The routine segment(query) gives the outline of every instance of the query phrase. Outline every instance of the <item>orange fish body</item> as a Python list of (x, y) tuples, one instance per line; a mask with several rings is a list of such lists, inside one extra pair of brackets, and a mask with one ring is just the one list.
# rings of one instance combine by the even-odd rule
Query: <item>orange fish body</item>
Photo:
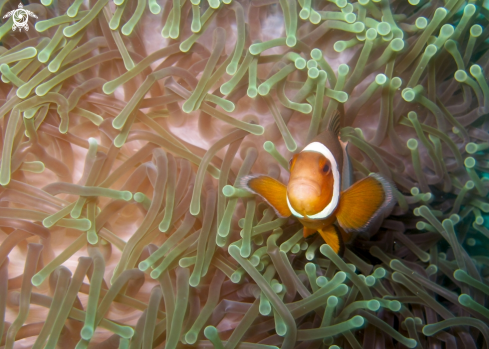
[(324, 240), (341, 256), (344, 251), (344, 240), (348, 238), (348, 233), (352, 231), (362, 231), (367, 229), (370, 222), (392, 202), (392, 190), (390, 184), (378, 174), (372, 174), (341, 191), (342, 185), (342, 173), (347, 161), (346, 144), (339, 141), (338, 114), (331, 121), (326, 130), (315, 138), (299, 153), (294, 155), (290, 162), (290, 177), (287, 186), (270, 177), (262, 175), (248, 176), (243, 178), (242, 183), (243, 187), (260, 196), (272, 206), (279, 217), (288, 217), (292, 215), (298, 219), (304, 226), (304, 238), (318, 231)]

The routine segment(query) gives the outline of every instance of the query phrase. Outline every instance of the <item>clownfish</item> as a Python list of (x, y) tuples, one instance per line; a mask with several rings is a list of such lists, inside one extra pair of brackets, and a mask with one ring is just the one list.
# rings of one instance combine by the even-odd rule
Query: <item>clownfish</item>
[(374, 218), (384, 211), (393, 202), (392, 188), (389, 182), (379, 175), (373, 173), (350, 186), (349, 180), (345, 180), (342, 187), (342, 171), (349, 172), (345, 169), (350, 164), (347, 151), (347, 143), (341, 141), (339, 137), (339, 114), (337, 113), (331, 119), (325, 131), (317, 136), (297, 154), (293, 156), (289, 163), (290, 171), (289, 183), (286, 185), (273, 178), (263, 175), (253, 175), (242, 177), (241, 186), (251, 192), (263, 198), (274, 210), (277, 215), (282, 218), (294, 216), (304, 225), (303, 233), (304, 237), (308, 237), (317, 231), (336, 253), (342, 256), (345, 248), (344, 241), (349, 239), (350, 233), (365, 231)]

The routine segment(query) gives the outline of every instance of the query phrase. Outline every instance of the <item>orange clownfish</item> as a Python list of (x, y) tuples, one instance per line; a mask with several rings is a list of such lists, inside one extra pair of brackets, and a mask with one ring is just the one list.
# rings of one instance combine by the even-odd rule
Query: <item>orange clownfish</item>
[(342, 172), (352, 172), (346, 170), (349, 163), (346, 149), (347, 143), (341, 142), (339, 138), (339, 114), (336, 114), (331, 120), (326, 130), (317, 136), (299, 153), (294, 155), (290, 162), (290, 181), (285, 185), (273, 178), (263, 175), (253, 175), (244, 177), (241, 182), (242, 187), (262, 197), (275, 211), (278, 216), (284, 218), (294, 215), (304, 226), (303, 233), (305, 238), (318, 231), (325, 242), (331, 246), (335, 252), (342, 256), (344, 251), (344, 240), (349, 238), (349, 232), (366, 230), (373, 219), (385, 209), (393, 200), (391, 184), (377, 174), (372, 174), (350, 186), (349, 180), (342, 181)]

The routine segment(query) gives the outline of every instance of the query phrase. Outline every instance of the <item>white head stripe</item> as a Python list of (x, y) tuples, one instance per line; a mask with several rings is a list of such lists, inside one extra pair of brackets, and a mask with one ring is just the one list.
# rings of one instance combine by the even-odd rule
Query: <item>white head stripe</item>
[[(331, 170), (333, 174), (333, 193), (332, 198), (329, 204), (320, 212), (311, 216), (307, 216), (308, 218), (313, 219), (323, 219), (328, 217), (336, 208), (338, 204), (340, 191), (340, 180), (341, 182), (338, 166), (334, 157), (330, 150), (326, 146), (321, 143), (317, 142), (313, 142), (306, 146), (302, 151), (312, 151), (317, 152), (325, 156), (329, 161), (331, 165)], [(289, 206), (290, 209), (290, 203)]]
[(287, 194), (287, 198), (286, 196), (288, 206), (294, 216), (298, 218), (304, 218), (304, 216), (303, 216), (294, 209), (290, 203), (288, 196)]

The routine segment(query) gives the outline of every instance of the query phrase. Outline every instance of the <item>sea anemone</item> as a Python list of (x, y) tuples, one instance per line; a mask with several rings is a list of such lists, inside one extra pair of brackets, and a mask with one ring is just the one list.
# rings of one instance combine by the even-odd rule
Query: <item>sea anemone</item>
[[(326, 348), (489, 348), (489, 258), (485, 255), (489, 244), (489, 106), (488, 65), (489, 10), (488, 1), (428, 0), (298, 0), (91, 0), (24, 2), (24, 9), (31, 12), (27, 29), (12, 31), (17, 4), (0, 1), (0, 10), (9, 16), (0, 28), (0, 105), (2, 148), (0, 171), (0, 343), (3, 348), (215, 348), (219, 349)], [(341, 257), (316, 234), (305, 239), (298, 220), (278, 217), (268, 204), (239, 185), (248, 174), (266, 174), (286, 183), (289, 175), (288, 159), (326, 128), (335, 113), (340, 114), (341, 140), (347, 142), (355, 182), (375, 171), (392, 183), (395, 206), (370, 225), (370, 230), (351, 236)]]

